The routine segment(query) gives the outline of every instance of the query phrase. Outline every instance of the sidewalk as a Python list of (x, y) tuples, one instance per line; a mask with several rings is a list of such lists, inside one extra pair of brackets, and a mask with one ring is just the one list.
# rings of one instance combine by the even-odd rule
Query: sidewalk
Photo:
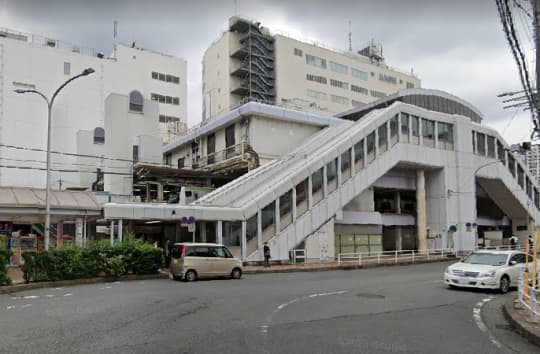
[(536, 322), (532, 321), (529, 314), (525, 311), (518, 301), (516, 295), (509, 295), (507, 298), (503, 307), (503, 313), (507, 319), (517, 332), (534, 344), (540, 346), (540, 319)]

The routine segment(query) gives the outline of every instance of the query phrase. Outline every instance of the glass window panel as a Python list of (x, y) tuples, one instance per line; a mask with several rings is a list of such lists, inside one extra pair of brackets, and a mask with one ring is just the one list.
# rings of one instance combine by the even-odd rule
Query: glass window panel
[(489, 157), (495, 158), (495, 138), (491, 136), (487, 136), (487, 153)]
[(279, 203), (280, 211), (280, 217), (282, 217), (287, 214), (289, 214), (292, 210), (292, 190), (290, 190), (284, 194), (279, 198), (280, 204)]
[(348, 150), (342, 154), (341, 157), (341, 170), (342, 172), (348, 169), (350, 169), (351, 165), (351, 155), (350, 150)]
[(312, 193), (314, 193), (322, 189), (323, 183), (323, 168), (320, 169), (312, 174)]
[(261, 221), (262, 229), (263, 231), (270, 227), (274, 224), (275, 220), (275, 202), (273, 201), (264, 208), (261, 211)]
[(337, 159), (334, 160), (330, 162), (326, 165), (327, 168), (327, 181), (328, 183), (336, 179), (337, 177)]
[(477, 150), (478, 154), (480, 155), (484, 155), (486, 154), (485, 139), (485, 134), (477, 132), (476, 134)]
[(387, 127), (386, 123), (385, 123), (378, 128), (378, 141), (379, 153), (381, 153), (387, 150), (388, 138)]

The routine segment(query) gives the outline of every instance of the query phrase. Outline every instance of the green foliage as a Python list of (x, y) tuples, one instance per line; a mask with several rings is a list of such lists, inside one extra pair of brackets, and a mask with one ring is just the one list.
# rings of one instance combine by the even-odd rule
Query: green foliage
[(129, 273), (138, 274), (148, 274), (157, 273), (163, 264), (162, 250), (128, 235), (123, 243), (117, 243), (111, 246), (109, 241), (105, 240), (87, 243), (86, 247), (82, 248), (73, 245), (63, 246), (55, 250), (42, 252), (27, 252), (22, 255), (25, 261), (23, 268), (24, 277), (27, 282), (34, 281), (50, 281), (107, 276), (115, 277)]
[(0, 243), (0, 285), (9, 285), (11, 284), (11, 280), (7, 274), (7, 266), (9, 259), (11, 255), (11, 251), (7, 250), (7, 249), (3, 243)]

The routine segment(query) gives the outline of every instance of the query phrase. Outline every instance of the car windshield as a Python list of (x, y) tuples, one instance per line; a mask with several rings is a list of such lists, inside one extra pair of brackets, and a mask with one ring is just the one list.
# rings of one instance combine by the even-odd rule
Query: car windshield
[(495, 266), (506, 265), (507, 255), (503, 254), (485, 253), (473, 253), (462, 260), (463, 263), (474, 264), (490, 265)]

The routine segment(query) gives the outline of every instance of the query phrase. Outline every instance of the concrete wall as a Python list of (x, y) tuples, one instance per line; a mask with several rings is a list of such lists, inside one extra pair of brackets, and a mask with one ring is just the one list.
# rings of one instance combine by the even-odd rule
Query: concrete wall
[(306, 238), (305, 244), (306, 258), (310, 261), (327, 261), (334, 260), (335, 256), (335, 244), (334, 219), (331, 219), (318, 230), (318, 231)]
[(345, 211), (356, 211), (371, 212), (375, 210), (374, 203), (374, 188), (369, 188), (364, 190), (361, 194), (351, 200), (343, 209)]

